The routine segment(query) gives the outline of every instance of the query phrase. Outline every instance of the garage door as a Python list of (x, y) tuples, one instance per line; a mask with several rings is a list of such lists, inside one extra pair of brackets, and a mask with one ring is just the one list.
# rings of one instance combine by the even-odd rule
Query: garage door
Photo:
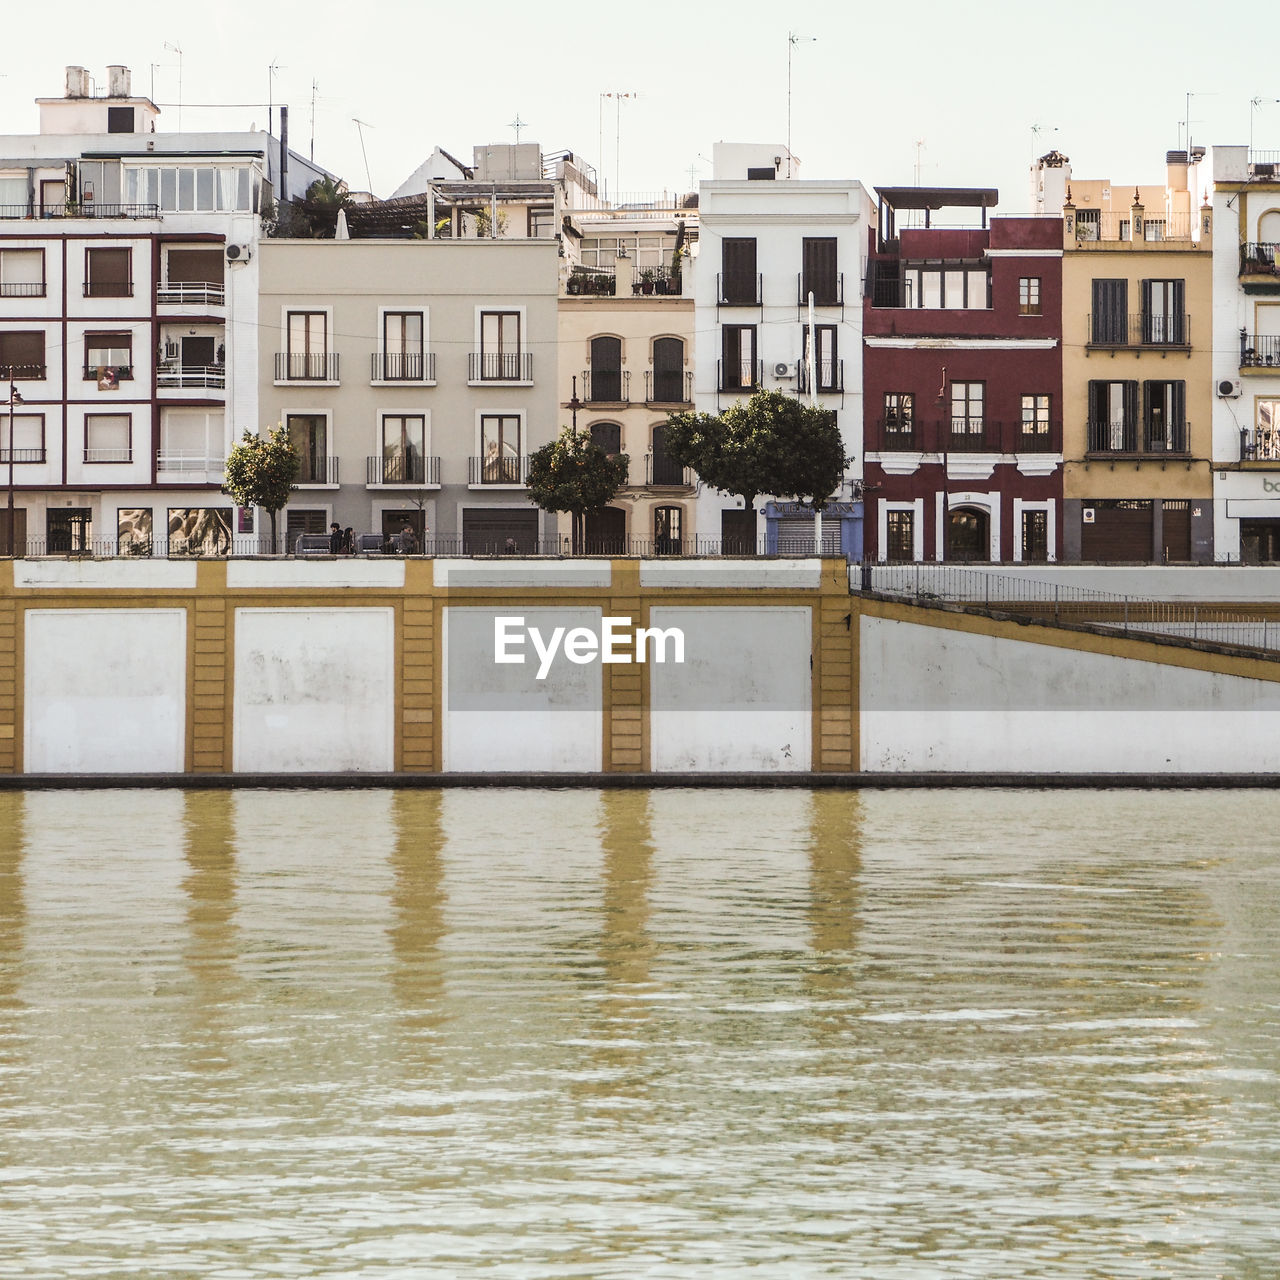
[(1138, 562), (1149, 563), (1152, 557), (1153, 517), (1153, 504), (1150, 500), (1083, 502), (1081, 553), (1083, 560), (1095, 562)]

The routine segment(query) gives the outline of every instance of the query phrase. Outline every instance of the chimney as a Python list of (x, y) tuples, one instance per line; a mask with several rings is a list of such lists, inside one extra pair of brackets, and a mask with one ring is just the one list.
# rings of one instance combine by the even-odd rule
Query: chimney
[(108, 96), (112, 98), (127, 98), (131, 96), (131, 74), (128, 67), (116, 64), (107, 66), (108, 80)]
[(66, 98), (81, 98), (89, 96), (89, 74), (86, 68), (78, 66), (66, 66)]
[(1167, 179), (1167, 190), (1172, 191), (1186, 191), (1188, 187), (1188, 169), (1189, 157), (1187, 152), (1183, 150), (1171, 150), (1166, 153)]

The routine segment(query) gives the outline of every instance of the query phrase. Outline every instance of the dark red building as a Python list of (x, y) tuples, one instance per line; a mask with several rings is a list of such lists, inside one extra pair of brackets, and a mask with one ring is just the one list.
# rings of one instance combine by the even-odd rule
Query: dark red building
[[(990, 217), (999, 194), (992, 188), (878, 188), (879, 224), (873, 235), (864, 303), (864, 478), (867, 555), (880, 560), (1030, 561), (1058, 559), (1062, 534), (1061, 219), (1039, 217)], [(937, 210), (963, 209), (982, 226), (935, 226)], [(921, 224), (898, 228), (899, 218)]]

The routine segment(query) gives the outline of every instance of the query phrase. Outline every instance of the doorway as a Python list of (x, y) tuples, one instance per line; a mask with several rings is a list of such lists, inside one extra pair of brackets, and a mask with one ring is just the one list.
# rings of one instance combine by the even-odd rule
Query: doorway
[(970, 507), (956, 507), (949, 512), (948, 523), (948, 559), (952, 561), (965, 562), (990, 561), (990, 518), (988, 513), (982, 509)]

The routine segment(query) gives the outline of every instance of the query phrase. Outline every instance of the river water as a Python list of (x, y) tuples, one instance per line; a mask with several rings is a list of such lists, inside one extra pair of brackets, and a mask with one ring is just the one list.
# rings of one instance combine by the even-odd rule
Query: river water
[(1270, 1277), (1280, 1274), (1280, 905), (1276, 857), (1280, 796), (1262, 792), (512, 791), (0, 793), (0, 1277), (48, 1277), (732, 1277)]

